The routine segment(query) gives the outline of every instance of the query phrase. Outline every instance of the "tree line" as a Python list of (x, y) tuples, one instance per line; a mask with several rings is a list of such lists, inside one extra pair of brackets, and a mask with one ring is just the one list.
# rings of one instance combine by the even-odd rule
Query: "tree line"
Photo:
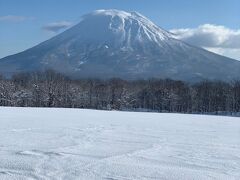
[(35, 107), (54, 107), (77, 108), (83, 108), (109, 110), (151, 111), (158, 112), (198, 113), (205, 114), (217, 114), (238, 115), (240, 111), (240, 81), (233, 81), (229, 83), (218, 81), (204, 81), (192, 84), (186, 82), (167, 79), (158, 79), (140, 80), (128, 81), (120, 79), (110, 79), (106, 80), (92, 79), (70, 79), (63, 75), (50, 70), (43, 72), (37, 72), (16, 74), (10, 78), (0, 77), (0, 106)]

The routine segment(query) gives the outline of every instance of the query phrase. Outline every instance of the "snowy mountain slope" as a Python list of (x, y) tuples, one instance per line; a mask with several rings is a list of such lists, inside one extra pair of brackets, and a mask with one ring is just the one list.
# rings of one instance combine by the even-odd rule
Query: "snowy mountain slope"
[(118, 77), (126, 79), (134, 79), (154, 77), (161, 78), (169, 78), (195, 81), (203, 79), (212, 79), (231, 80), (236, 78), (240, 78), (240, 62), (229, 58), (224, 57), (190, 45), (178, 40), (174, 39), (174, 35), (162, 29), (145, 17), (135, 12), (130, 13), (117, 10), (98, 10), (83, 16), (81, 22), (64, 32), (51, 39), (21, 53), (4, 58), (0, 60), (0, 71), (7, 75), (16, 72), (41, 70), (50, 68), (67, 74), (73, 77), (92, 77), (105, 78)]
[(191, 179), (201, 180), (220, 179), (224, 180), (229, 179), (240, 179), (240, 143), (239, 139), (240, 119), (236, 118), (215, 116), (148, 113), (113, 112), (89, 110), (72, 109), (36, 108), (2, 108), (0, 110), (0, 134), (1, 138), (0, 143), (0, 179), (37, 179), (41, 180), (72, 179), (86, 179), (90, 180), (97, 179), (127, 179), (136, 180), (159, 179), (182, 180)]

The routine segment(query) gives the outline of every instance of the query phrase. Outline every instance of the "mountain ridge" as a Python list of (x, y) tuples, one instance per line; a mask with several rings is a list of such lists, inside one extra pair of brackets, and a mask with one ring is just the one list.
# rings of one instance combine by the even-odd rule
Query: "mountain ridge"
[(240, 78), (240, 62), (236, 60), (215, 54), (181, 41), (174, 38), (174, 34), (164, 30), (142, 15), (136, 12), (127, 12), (111, 9), (113, 10), (97, 10), (91, 13), (84, 15), (79, 23), (56, 36), (33, 47), (20, 53), (0, 59), (0, 71), (4, 74), (28, 71), (35, 71), (47, 69), (53, 69), (69, 76), (77, 78), (82, 77), (89, 77), (108, 78), (117, 77), (125, 79), (158, 78), (168, 78), (191, 81), (198, 81), (204, 79), (216, 80), (215, 79), (228, 81), (234, 79)]

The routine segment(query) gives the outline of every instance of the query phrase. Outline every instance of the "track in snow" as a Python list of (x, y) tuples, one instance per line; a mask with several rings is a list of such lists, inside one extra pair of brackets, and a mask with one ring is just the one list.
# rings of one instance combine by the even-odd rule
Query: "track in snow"
[(129, 179), (240, 179), (240, 118), (193, 115), (147, 113), (113, 112), (89, 110), (67, 109), (27, 108), (2, 108), (0, 110), (0, 179), (104, 179), (108, 180)]

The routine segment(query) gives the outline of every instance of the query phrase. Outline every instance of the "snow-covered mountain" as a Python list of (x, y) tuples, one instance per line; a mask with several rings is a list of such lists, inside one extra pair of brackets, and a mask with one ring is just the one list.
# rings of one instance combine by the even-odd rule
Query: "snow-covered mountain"
[(211, 79), (230, 80), (240, 78), (240, 62), (235, 60), (212, 53), (197, 47), (192, 46), (174, 38), (174, 35), (162, 29), (145, 17), (136, 12), (127, 12), (116, 10), (98, 10), (83, 16), (81, 21), (76, 25), (62, 33), (38, 45), (23, 52), (10, 56), (4, 58), (0, 60), (0, 72), (10, 75), (17, 72), (42, 70), (47, 69), (53, 69), (73, 77), (90, 77), (105, 78), (118, 77), (126, 79), (135, 79), (156, 77), (157, 78), (168, 78), (192, 81), (197, 81), (203, 79)]

